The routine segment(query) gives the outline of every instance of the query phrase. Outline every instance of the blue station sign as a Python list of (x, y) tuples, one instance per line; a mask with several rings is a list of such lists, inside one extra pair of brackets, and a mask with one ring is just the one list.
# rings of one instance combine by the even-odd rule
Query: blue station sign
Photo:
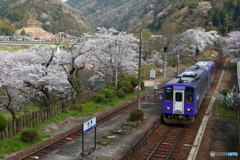
[(83, 124), (83, 132), (86, 133), (92, 129), (96, 127), (96, 117), (93, 118), (88, 121), (84, 123)]

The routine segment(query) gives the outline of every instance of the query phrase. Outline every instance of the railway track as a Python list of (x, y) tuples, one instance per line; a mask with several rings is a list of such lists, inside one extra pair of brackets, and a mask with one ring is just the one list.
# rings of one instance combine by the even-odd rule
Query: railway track
[[(178, 160), (187, 159), (187, 158), (192, 147), (196, 135), (202, 120), (205, 114), (205, 111), (210, 103), (210, 100), (215, 91), (218, 86), (217, 85), (221, 75), (226, 58), (222, 58), (222, 54), (219, 50), (219, 56), (214, 59), (217, 65), (214, 79), (212, 83), (211, 88), (209, 88), (208, 93), (203, 102), (201, 106), (201, 108), (198, 114), (195, 118), (195, 123), (190, 125), (188, 125), (180, 130), (184, 130), (172, 137), (176, 140), (175, 141), (174, 143), (168, 143), (171, 145), (160, 145), (160, 148), (161, 152), (157, 151), (158, 146), (157, 145), (162, 143), (163, 139), (162, 138), (166, 136), (166, 134), (170, 134), (172, 126), (168, 126), (162, 123), (158, 126), (156, 130), (151, 133), (148, 137), (143, 149), (142, 147), (142, 149), (140, 154), (135, 156), (137, 160), (138, 159), (144, 160), (151, 159), (173, 159)], [(155, 156), (149, 158), (149, 153), (153, 152), (154, 153), (155, 151), (156, 150), (157, 154), (152, 154)], [(162, 137), (160, 140), (156, 137)], [(161, 150), (166, 149), (166, 152), (165, 152)], [(164, 132), (160, 130), (165, 130)], [(158, 142), (157, 144), (155, 143)]]
[(185, 127), (170, 127), (164, 134), (157, 144), (152, 150), (148, 156), (147, 154), (145, 160), (167, 160), (171, 157), (170, 156), (179, 140), (183, 132), (184, 128)]
[[(12, 157), (8, 158), (8, 160), (26, 160), (41, 159), (45, 157), (55, 151), (56, 151), (62, 146), (69, 143), (74, 141), (82, 136), (82, 125), (79, 125), (64, 133), (57, 135), (56, 136), (45, 141), (39, 144), (21, 152)], [(137, 98), (131, 100), (126, 104), (121, 105), (110, 110), (105, 112), (97, 118), (97, 123), (99, 126), (104, 123), (109, 121), (111, 118), (124, 113), (129, 112), (129, 110), (136, 106), (137, 102)], [(145, 94), (143, 94), (140, 100), (144, 100), (145, 96)], [(158, 96), (162, 93), (155, 95)]]
[[(37, 159), (42, 158), (57, 150), (62, 146), (70, 142), (69, 140), (73, 140), (80, 137), (82, 132), (82, 128), (81, 125), (80, 125), (64, 133), (56, 136), (50, 139), (43, 142), (36, 146), (26, 150), (20, 153), (15, 156), (9, 158), (9, 160), (14, 160)], [(162, 138), (159, 142), (158, 148), (157, 146), (154, 152), (153, 150), (150, 159), (167, 159), (171, 158), (172, 154), (173, 156), (176, 149), (177, 151), (179, 143), (182, 143), (181, 140), (184, 139), (183, 131), (188, 133), (188, 130), (184, 131), (184, 128), (175, 129), (175, 132), (173, 128), (165, 132), (165, 137), (163, 134)], [(136, 105), (137, 100), (133, 100), (128, 104), (121, 107), (116, 108), (110, 112), (103, 115), (99, 117), (97, 117), (97, 122), (99, 125), (107, 121), (112, 117), (117, 115), (120, 114)], [(216, 73), (216, 78), (215, 76), (214, 80), (215, 82), (218, 78), (220, 74)], [(219, 67), (219, 71), (221, 69), (222, 63), (220, 63)], [(148, 158), (149, 155), (145, 156), (144, 155), (144, 159)], [(161, 150), (161, 154), (156, 154), (160, 152)], [(144, 97), (143, 95), (142, 100)], [(172, 133), (172, 135), (169, 134)]]
[[(41, 143), (35, 147), (33, 147), (20, 153), (15, 156), (8, 158), (8, 160), (16, 160), (16, 159), (20, 160), (37, 159), (46, 157), (48, 155), (53, 152), (57, 150), (62, 146), (70, 142), (70, 141), (74, 141), (74, 139), (80, 139), (78, 138), (82, 136), (82, 125), (79, 125), (70, 130), (62, 134), (56, 136), (52, 138)], [(106, 122), (113, 117), (129, 110), (135, 106), (136, 106), (137, 100), (134, 99), (127, 104), (116, 108), (101, 116), (97, 117), (97, 124), (100, 125)], [(145, 99), (143, 95), (141, 99)]]

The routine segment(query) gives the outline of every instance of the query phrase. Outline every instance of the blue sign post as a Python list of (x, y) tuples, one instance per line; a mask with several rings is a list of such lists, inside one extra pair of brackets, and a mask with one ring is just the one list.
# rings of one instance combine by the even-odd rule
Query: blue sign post
[(84, 123), (83, 122), (82, 129), (82, 157), (84, 157), (84, 134), (88, 132), (94, 128), (95, 128), (95, 137), (94, 135), (95, 139), (95, 143), (94, 141), (95, 147), (96, 150), (96, 117), (95, 117), (90, 120)]

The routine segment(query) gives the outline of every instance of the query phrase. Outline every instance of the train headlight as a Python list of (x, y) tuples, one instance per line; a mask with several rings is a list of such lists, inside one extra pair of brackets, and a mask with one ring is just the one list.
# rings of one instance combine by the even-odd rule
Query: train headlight
[(187, 111), (192, 111), (192, 108), (188, 108)]
[(164, 107), (165, 110), (170, 110), (170, 107)]

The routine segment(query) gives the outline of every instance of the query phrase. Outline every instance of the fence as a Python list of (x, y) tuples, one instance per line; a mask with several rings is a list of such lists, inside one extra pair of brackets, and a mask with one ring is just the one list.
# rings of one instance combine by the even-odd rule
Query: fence
[(73, 97), (65, 100), (63, 102), (56, 104), (50, 106), (31, 113), (22, 117), (18, 118), (14, 120), (9, 121), (5, 130), (5, 131), (0, 132), (0, 140), (7, 138), (9, 138), (15, 135), (21, 131), (27, 128), (29, 128), (41, 123), (42, 122), (46, 120), (48, 120), (55, 116), (74, 108), (76, 104), (83, 103), (89, 100), (94, 96), (92, 95), (96, 92), (89, 92), (82, 95)]

